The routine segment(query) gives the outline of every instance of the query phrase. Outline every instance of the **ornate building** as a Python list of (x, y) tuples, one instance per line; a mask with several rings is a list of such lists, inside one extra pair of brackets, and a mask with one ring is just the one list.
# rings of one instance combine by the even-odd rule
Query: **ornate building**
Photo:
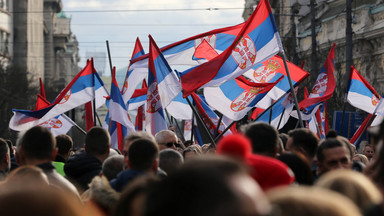
[[(384, 93), (384, 2), (380, 0), (356, 0), (352, 2), (353, 63), (357, 69), (380, 94)], [(335, 59), (335, 74), (338, 88), (345, 89), (345, 63), (346, 45), (345, 41), (346, 35), (346, 0), (316, 0), (315, 11), (316, 23), (315, 21), (316, 38), (317, 68), (320, 69), (329, 51), (332, 44), (336, 42)], [(269, 0), (273, 10), (279, 32), (289, 60), (293, 61), (294, 51), (298, 54), (299, 63), (306, 59), (305, 69), (311, 73), (312, 40), (311, 26), (312, 28), (311, 15), (310, 0)], [(246, 0), (243, 16), (246, 21), (257, 4), (258, 1), (252, 0)], [(342, 94), (336, 94), (335, 97), (342, 97)], [(298, 46), (292, 47), (294, 41)]]

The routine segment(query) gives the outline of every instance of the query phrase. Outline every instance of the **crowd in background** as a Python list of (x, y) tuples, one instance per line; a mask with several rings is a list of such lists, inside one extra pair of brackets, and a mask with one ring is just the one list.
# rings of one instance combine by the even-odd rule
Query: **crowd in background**
[(84, 143), (84, 147), (74, 152), (72, 138), (67, 135), (53, 136), (49, 129), (37, 126), (20, 133), (16, 144), (0, 138), (0, 216), (41, 215), (85, 215), (108, 216), (197, 215), (201, 216), (259, 215), (293, 216), (322, 215), (332, 216), (377, 215), (384, 215), (384, 148), (382, 148), (384, 136), (384, 122), (380, 127), (370, 129), (369, 141), (362, 143), (358, 150), (345, 138), (332, 131), (322, 140), (306, 128), (293, 129), (286, 134), (279, 134), (275, 128), (265, 123), (255, 122), (240, 127), (239, 133), (225, 136), (217, 144), (211, 143), (200, 146), (192, 141), (183, 142), (172, 130), (159, 131), (155, 136), (142, 131), (132, 132), (125, 137), (123, 151), (112, 149), (109, 133), (101, 127), (94, 127), (88, 131)]

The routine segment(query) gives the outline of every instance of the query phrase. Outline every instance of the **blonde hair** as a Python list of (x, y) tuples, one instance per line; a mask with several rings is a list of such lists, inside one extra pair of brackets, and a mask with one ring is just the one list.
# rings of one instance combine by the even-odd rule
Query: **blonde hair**
[(382, 200), (382, 196), (378, 189), (366, 176), (358, 172), (355, 172), (351, 170), (338, 170), (336, 171), (332, 171), (325, 174), (319, 178), (315, 185), (324, 188), (334, 191), (346, 196), (354, 202), (363, 211), (375, 204), (379, 204)]
[(368, 159), (365, 155), (361, 154), (355, 154), (354, 158), (355, 157), (358, 157), (360, 160), (364, 165), (368, 165), (369, 161)]
[(305, 216), (309, 215), (314, 216), (346, 216), (344, 215), (353, 216), (360, 216), (361, 214), (355, 204), (345, 197), (335, 192), (320, 188), (300, 186), (298, 187), (292, 187), (272, 189), (266, 194), (272, 204), (276, 208), (273, 210), (278, 215), (291, 216)]

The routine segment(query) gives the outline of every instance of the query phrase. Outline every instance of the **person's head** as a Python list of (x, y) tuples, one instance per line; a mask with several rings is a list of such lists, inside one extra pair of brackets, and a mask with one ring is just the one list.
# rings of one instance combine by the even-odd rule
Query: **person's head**
[(194, 141), (190, 140), (186, 140), (184, 143), (184, 146), (187, 147), (194, 144)]
[(311, 164), (316, 153), (319, 141), (317, 137), (313, 132), (306, 128), (297, 128), (299, 129), (295, 129), (288, 132), (288, 139), (286, 145), (286, 150), (296, 154), (301, 154), (306, 157), (310, 165)]
[(372, 160), (373, 157), (375, 153), (374, 149), (372, 145), (367, 144), (366, 146), (365, 144), (364, 150), (363, 148), (362, 154), (366, 156), (370, 162), (371, 159)]
[(141, 171), (143, 172), (156, 173), (158, 166), (158, 161), (159, 151), (158, 147), (156, 143), (150, 140), (146, 139), (136, 139), (130, 146), (128, 152), (128, 168)]
[(145, 203), (146, 198), (151, 186), (159, 181), (158, 176), (152, 176), (144, 175), (138, 177), (131, 182), (122, 192), (119, 200), (115, 206), (112, 216), (124, 216), (131, 215), (140, 216), (144, 215)]
[(124, 139), (123, 153), (124, 157), (124, 169), (128, 168), (127, 167), (128, 159), (128, 151), (130, 146), (132, 142), (138, 139), (143, 138), (156, 142), (156, 141), (153, 135), (147, 132), (143, 131), (136, 131), (129, 133)]
[(132, 142), (136, 140), (141, 138), (145, 138), (150, 140), (155, 141), (155, 139), (153, 135), (147, 132), (143, 131), (133, 131), (135, 132), (131, 132), (124, 138), (123, 155), (126, 155), (128, 152), (129, 147)]
[(279, 213), (285, 216), (305, 216), (309, 215), (314, 216), (346, 216), (344, 215), (353, 216), (360, 216), (361, 214), (355, 204), (347, 198), (335, 192), (321, 188), (300, 186), (302, 187), (288, 187), (283, 189), (279, 188), (268, 192), (267, 195), (270, 201), (276, 209), (277, 215)]
[(317, 162), (318, 170), (319, 174), (327, 172), (331, 170), (340, 169), (351, 169), (352, 165), (352, 161), (350, 152), (347, 148), (342, 142), (335, 138), (326, 138), (320, 145), (317, 152)]
[(200, 146), (196, 144), (188, 146), (185, 150), (184, 148), (183, 154), (184, 160), (189, 160), (189, 159), (202, 154), (202, 151)]
[(256, 154), (259, 154), (271, 157), (275, 157), (278, 150), (279, 141), (278, 132), (274, 127), (266, 123), (262, 122), (255, 122), (242, 126), (241, 130), (244, 135), (250, 139), (252, 147), (252, 152)]
[(177, 151), (173, 149), (165, 149), (159, 152), (159, 167), (163, 170), (168, 174), (170, 174), (172, 173), (180, 167), (184, 162), (183, 156)]
[(87, 134), (85, 138), (85, 143), (84, 147), (86, 153), (93, 156), (97, 158), (102, 162), (108, 157), (110, 149), (111, 141), (110, 135), (109, 134), (105, 129), (101, 127), (95, 126), (90, 129), (87, 133)]
[(299, 184), (300, 185), (312, 185), (313, 183), (313, 177), (312, 170), (307, 161), (304, 157), (298, 154), (289, 153), (285, 153), (285, 154), (280, 155), (276, 158), (286, 164), (293, 172), (295, 176), (295, 182)]
[(378, 189), (371, 180), (361, 173), (350, 170), (338, 170), (336, 171), (332, 171), (327, 173), (322, 176), (317, 180), (315, 185), (324, 188), (334, 191), (346, 196), (350, 199), (360, 208), (362, 212), (370, 208), (371, 206), (380, 204), (382, 200), (382, 196)]
[(152, 186), (147, 196), (144, 216), (161, 215), (175, 216), (178, 215), (191, 216), (195, 215), (206, 216), (214, 216), (218, 215), (222, 216), (237, 215), (254, 215), (265, 214), (269, 212), (270, 208), (269, 204), (259, 186), (250, 178), (242, 164), (228, 158), (211, 156), (204, 158), (200, 157), (185, 163), (181, 168), (164, 179), (160, 182)]
[(58, 149), (58, 155), (62, 156), (63, 158), (68, 159), (68, 157), (69, 157), (73, 147), (73, 142), (71, 137), (67, 135), (63, 134), (55, 137), (56, 141), (56, 145)]
[(176, 150), (177, 148), (176, 146), (178, 142), (178, 139), (176, 135), (173, 131), (167, 130), (163, 130), (155, 134), (155, 138), (160, 150), (166, 149), (167, 148), (171, 148)]
[(119, 172), (123, 171), (123, 166), (124, 156), (120, 155), (115, 155), (110, 157), (109, 157), (103, 162), (102, 167), (102, 174), (109, 180), (116, 178), (116, 177)]
[(19, 163), (25, 165), (25, 164), (36, 165), (43, 163), (50, 162), (54, 160), (56, 156), (57, 152), (56, 143), (55, 139), (49, 129), (44, 127), (39, 126), (35, 126), (28, 130), (19, 138), (18, 145), (18, 157)]
[(10, 150), (8, 144), (4, 139), (0, 138), (0, 170), (5, 173), (7, 173), (10, 171), (11, 165)]
[(24, 187), (34, 187), (37, 185), (43, 186), (43, 185), (47, 186), (49, 185), (48, 178), (41, 168), (31, 165), (24, 165), (20, 166), (14, 170), (6, 177), (5, 182), (7, 185), (7, 187), (15, 187), (17, 188), (21, 186)]
[(358, 154), (354, 155), (354, 156), (352, 160), (354, 161), (358, 161), (362, 163), (366, 166), (368, 165), (369, 161), (367, 157), (365, 155), (361, 154)]
[[(42, 184), (37, 182), (33, 185), (26, 185), (29, 179), (24, 178), (17, 186), (11, 186), (7, 185), (3, 188), (1, 188), (0, 197), (0, 207), (2, 216), (22, 216), (29, 215), (52, 216), (66, 216), (68, 215), (75, 216), (88, 215), (84, 213), (79, 199), (73, 199), (72, 197), (55, 187), (48, 186), (48, 183)], [(39, 173), (44, 174), (41, 170)], [(31, 171), (31, 168), (27, 168)]]

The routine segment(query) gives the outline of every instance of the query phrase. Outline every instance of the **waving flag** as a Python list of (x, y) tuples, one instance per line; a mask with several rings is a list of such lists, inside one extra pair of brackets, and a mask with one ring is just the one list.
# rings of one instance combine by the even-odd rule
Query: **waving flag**
[(381, 97), (380, 96), (376, 91), (366, 80), (356, 69), (354, 66), (351, 66), (348, 89), (348, 94), (347, 99), (349, 103), (353, 106), (357, 108), (365, 111), (371, 114), (373, 113)]
[(151, 54), (150, 56), (149, 67), (152, 72), (156, 74), (156, 79), (161, 103), (164, 108), (168, 106), (168, 105), (181, 91), (181, 85), (176, 75), (172, 70), (163, 56), (160, 51), (152, 37), (149, 34)]
[[(308, 98), (303, 99), (299, 104), (299, 106), (302, 111), (302, 119), (307, 120), (311, 119), (320, 106), (320, 102), (327, 101), (333, 94), (335, 88), (334, 67), (334, 55), (335, 45), (334, 43), (323, 66), (319, 75), (318, 76), (316, 81)], [(290, 115), (298, 119), (297, 113), (293, 112)]]
[(364, 129), (368, 128), (369, 124), (370, 126), (370, 122), (372, 115), (373, 114), (369, 114), (363, 122), (355, 132), (351, 139), (350, 138), (350, 143), (351, 143), (356, 146), (358, 144), (357, 141), (361, 139), (360, 138), (363, 134), (365, 130)]
[[(131, 69), (131, 64), (128, 68), (124, 83), (122, 89), (122, 94), (125, 104), (127, 104), (134, 92), (139, 83), (146, 77), (148, 72), (148, 67), (144, 68), (135, 70)], [(131, 60), (135, 59), (145, 54), (144, 50), (140, 41), (137, 37), (134, 49), (132, 55)]]
[[(205, 98), (194, 93), (191, 94), (191, 95), (196, 106), (201, 116), (211, 135), (215, 135), (214, 134), (217, 129), (217, 125), (219, 122), (219, 118), (215, 112), (211, 110), (205, 101)], [(218, 133), (221, 133), (226, 127), (223, 122), (221, 122), (219, 128)], [(226, 133), (231, 134), (229, 131)]]
[[(52, 133), (55, 136), (68, 133), (68, 132), (72, 127), (76, 125), (76, 123), (72, 121), (69, 117), (64, 114), (60, 114), (62, 115), (57, 116), (46, 121), (39, 125), (48, 128)], [(37, 109), (45, 108), (46, 107), (50, 105), (50, 103), (46, 100), (44, 87), (40, 78), (40, 94), (37, 95), (36, 108)]]
[(87, 62), (86, 66), (66, 87), (57, 97), (53, 103), (47, 107), (37, 110), (32, 111), (28, 110), (13, 110), (14, 114), (10, 121), (9, 126), (12, 130), (20, 131), (25, 130), (42, 123), (52, 118), (95, 99), (97, 108), (106, 102), (104, 96), (108, 96), (108, 91), (106, 90), (102, 81), (93, 67), (93, 60)]
[(334, 52), (336, 43), (335, 45), (334, 43), (329, 53), (325, 63), (321, 70), (320, 74), (319, 74), (310, 94), (309, 97), (300, 102), (299, 105), (300, 109), (307, 109), (316, 104), (327, 100), (332, 96), (335, 88), (334, 67)]
[[(265, 110), (257, 107), (251, 117), (252, 119), (256, 119), (257, 117), (257, 121), (262, 121), (268, 123), (278, 129), (278, 130), (284, 127), (287, 122), (288, 122), (289, 118), (294, 106), (294, 101), (293, 97), (291, 93), (288, 93), (285, 97), (273, 105), (273, 106), (270, 110), (266, 111), (263, 115), (259, 117), (259, 114)], [(295, 88), (295, 93), (297, 93), (298, 87)]]
[(233, 43), (226, 50), (216, 57), (205, 63), (182, 73), (181, 79), (183, 88), (183, 94), (185, 97), (201, 87), (206, 87), (218, 85), (235, 78), (247, 71), (257, 64), (261, 63), (273, 56), (280, 51), (283, 51), (282, 45), (277, 30), (271, 9), (268, 1), (264, 0), (260, 1), (252, 15), (245, 24)]
[(148, 88), (147, 87), (143, 87), (145, 88), (137, 89), (134, 92), (134, 93), (130, 99), (127, 105), (128, 105), (128, 109), (129, 111), (133, 110), (137, 110), (140, 107), (146, 103), (147, 95)]
[(191, 120), (192, 118), (193, 113), (191, 108), (188, 103), (186, 99), (182, 97), (182, 93), (180, 92), (172, 101), (167, 107), (166, 110), (167, 108), (168, 113), (176, 119), (185, 120)]
[(134, 126), (129, 118), (128, 113), (116, 80), (115, 67), (113, 67), (112, 74), (111, 92), (109, 106), (109, 116), (112, 122), (110, 127), (111, 141), (111, 147), (116, 148), (122, 151), (124, 143), (123, 140), (125, 136), (126, 136), (128, 132), (135, 131)]
[[(166, 75), (163, 75), (166, 73), (171, 74), (171, 71), (154, 42), (151, 36), (149, 36), (150, 42), (150, 48), (148, 68), (148, 86), (146, 111), (145, 115), (146, 123), (146, 131), (154, 135), (158, 132), (162, 130), (166, 130), (167, 128), (163, 107), (162, 103), (163, 104), (169, 103), (172, 100), (169, 100), (168, 95), (165, 95), (166, 99), (162, 100), (159, 90), (159, 86), (158, 83), (165, 80)], [(157, 75), (160, 75), (160, 81), (158, 81)], [(167, 70), (164, 72), (161, 70)], [(163, 93), (166, 91), (164, 89)]]
[[(279, 77), (284, 76), (284, 78), (272, 88), (265, 98), (256, 105), (260, 108), (267, 109), (270, 105), (270, 101), (267, 99), (277, 100), (281, 97), (287, 92), (290, 91), (290, 87), (285, 68), (283, 59), (276, 55), (262, 63), (257, 65), (250, 70), (244, 73), (243, 75), (254, 82), (259, 83), (266, 83), (275, 82)], [(288, 68), (291, 76), (293, 86), (295, 87), (304, 79), (310, 75), (301, 68), (287, 61)]]
[(209, 105), (227, 117), (235, 121), (239, 120), (245, 116), (249, 110), (251, 110), (268, 92), (272, 87), (282, 79), (282, 77), (274, 83), (254, 83), (249, 81), (245, 78), (241, 76), (233, 80), (230, 80), (218, 87), (208, 87), (204, 89), (204, 95)]

